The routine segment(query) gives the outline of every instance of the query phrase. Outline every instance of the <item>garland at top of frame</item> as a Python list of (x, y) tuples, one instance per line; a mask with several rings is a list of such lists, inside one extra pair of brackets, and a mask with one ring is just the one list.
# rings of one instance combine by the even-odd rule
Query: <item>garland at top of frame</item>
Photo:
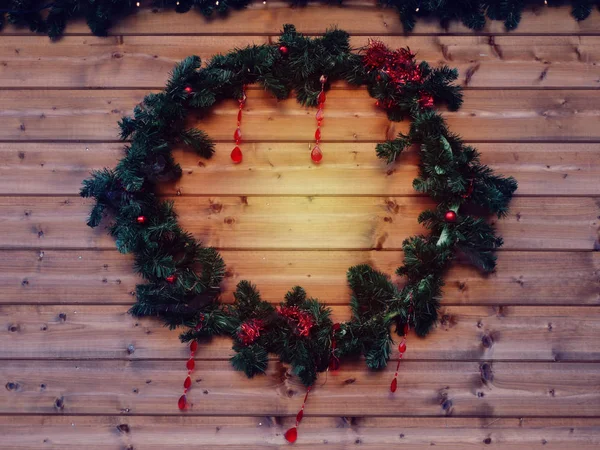
[[(409, 49), (391, 50), (377, 40), (357, 53), (352, 53), (347, 32), (332, 29), (317, 39), (298, 34), (292, 25), (286, 25), (278, 44), (251, 46), (213, 57), (203, 68), (198, 57), (189, 57), (176, 66), (163, 92), (148, 94), (134, 110), (134, 117), (124, 117), (120, 123), (122, 139), (131, 139), (115, 169), (98, 170), (85, 182), (80, 195), (96, 199), (87, 224), (96, 228), (107, 212), (114, 218), (108, 229), (121, 253), (134, 253), (134, 268), (146, 281), (135, 288), (137, 301), (129, 311), (136, 316), (159, 316), (169, 327), (188, 326), (181, 338), (195, 346), (198, 339), (216, 335), (232, 336), (236, 353), (231, 362), (250, 377), (265, 370), (269, 351), (277, 354), (282, 361), (290, 364), (305, 386), (312, 386), (319, 372), (338, 366), (340, 357), (363, 355), (369, 368), (385, 368), (390, 355), (392, 324), (402, 337), (412, 327), (418, 336), (425, 336), (436, 322), (445, 269), (457, 257), (487, 273), (495, 269), (494, 251), (503, 241), (480, 215), (505, 215), (517, 181), (496, 175), (479, 161), (478, 152), (449, 131), (443, 117), (433, 110), (433, 105), (446, 104), (451, 111), (459, 108), (462, 101), (460, 88), (452, 84), (459, 74), (448, 67), (431, 68), (426, 62), (417, 63)], [(184, 126), (189, 110), (206, 111), (223, 99), (241, 99), (246, 85), (258, 83), (278, 99), (285, 99), (293, 90), (300, 105), (313, 106), (322, 100), (323, 77), (328, 83), (342, 79), (354, 85), (364, 85), (391, 120), (412, 119), (409, 132), (377, 146), (377, 155), (391, 164), (410, 145), (420, 145), (419, 175), (413, 183), (416, 190), (429, 195), (438, 203), (437, 209), (424, 211), (418, 219), (432, 233), (409, 238), (403, 242), (404, 264), (397, 271), (406, 281), (400, 289), (383, 274), (364, 264), (348, 269), (352, 316), (349, 322), (334, 324), (329, 317), (330, 310), (295, 286), (277, 309), (261, 299), (255, 287), (245, 280), (238, 284), (233, 306), (217, 302), (226, 267), (217, 250), (205, 247), (178, 225), (172, 202), (161, 200), (155, 193), (157, 183), (179, 179), (182, 171), (171, 155), (173, 146), (185, 146), (210, 159), (215, 145), (203, 131)]]
[[(126, 16), (133, 14), (142, 7), (173, 9), (181, 14), (194, 9), (206, 16), (225, 15), (232, 9), (244, 9), (252, 0), (53, 0), (0, 0), (0, 29), (6, 19), (16, 25), (29, 27), (31, 31), (47, 33), (51, 38), (58, 38), (63, 34), (68, 21), (81, 17), (85, 18), (91, 30), (95, 35), (104, 36), (115, 21)], [(572, 5), (571, 15), (578, 21), (583, 20), (589, 16), (594, 6), (600, 7), (600, 0), (377, 0), (381, 6), (394, 8), (398, 12), (405, 31), (412, 31), (418, 18), (431, 17), (439, 19), (443, 27), (447, 27), (451, 21), (459, 20), (470, 29), (479, 30), (483, 28), (487, 19), (503, 21), (507, 30), (515, 29), (519, 23), (524, 9), (534, 7)], [(288, 0), (292, 6), (304, 6), (312, 0)]]

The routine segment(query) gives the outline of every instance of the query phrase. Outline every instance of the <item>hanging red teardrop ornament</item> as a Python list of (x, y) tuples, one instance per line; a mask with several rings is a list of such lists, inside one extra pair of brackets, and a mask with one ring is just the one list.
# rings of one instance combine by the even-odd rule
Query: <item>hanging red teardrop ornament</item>
[(400, 353), (404, 353), (406, 350), (406, 344), (405, 340), (402, 340), (398, 348)]
[(189, 376), (185, 379), (184, 383), (184, 387), (186, 390), (190, 388), (191, 384), (191, 377)]
[(237, 119), (238, 123), (238, 127), (241, 123), (242, 117), (242, 108), (240, 108), (240, 110), (238, 112)]
[(317, 98), (318, 103), (321, 104), (325, 103), (326, 97), (326, 95), (323, 89), (319, 94)]
[(171, 284), (175, 282), (177, 278), (178, 277), (174, 274), (167, 276), (165, 279), (167, 282)]
[(185, 394), (181, 396), (178, 401), (178, 406), (180, 410), (184, 410), (187, 406), (187, 401), (186, 396)]
[(186, 368), (191, 371), (192, 370), (195, 368), (195, 362), (193, 358), (191, 358), (187, 361), (186, 365)]
[(317, 121), (320, 122), (324, 119), (324, 111), (323, 109), (319, 109), (316, 114), (316, 116), (315, 116)]
[(322, 153), (319, 146), (317, 145), (315, 145), (311, 152), (311, 158), (314, 163), (320, 163), (323, 157)]
[(450, 210), (445, 213), (444, 218), (447, 223), (452, 223), (456, 222), (457, 218), (457, 215), (455, 211)]
[(392, 393), (396, 392), (397, 388), (397, 378), (394, 378), (391, 383), (390, 388), (390, 390)]
[(236, 164), (238, 164), (242, 162), (243, 156), (242, 152), (239, 146), (236, 146), (232, 151), (230, 156), (232, 161)]
[(192, 340), (190, 344), (190, 352), (195, 353), (197, 350), (198, 346), (198, 342), (196, 340)]
[(301, 409), (298, 413), (296, 417), (296, 422), (299, 423), (300, 423), (303, 417), (304, 411), (303, 413), (303, 409)]
[(317, 128), (316, 132), (315, 133), (315, 139), (318, 143), (320, 141), (321, 137), (321, 132), (320, 128)]
[(138, 216), (136, 220), (138, 224), (145, 224), (146, 222), (146, 217), (142, 215)]
[(297, 438), (297, 426), (296, 428), (295, 426), (289, 429), (288, 429), (284, 435), (285, 439), (290, 443), (292, 443), (296, 442)]

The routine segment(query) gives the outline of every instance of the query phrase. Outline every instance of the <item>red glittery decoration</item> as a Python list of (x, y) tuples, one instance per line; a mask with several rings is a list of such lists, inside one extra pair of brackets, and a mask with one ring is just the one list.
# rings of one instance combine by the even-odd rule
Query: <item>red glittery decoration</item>
[(293, 327), (298, 335), (306, 337), (310, 334), (310, 330), (314, 325), (314, 318), (310, 313), (301, 310), (296, 306), (288, 307), (284, 306), (278, 308), (278, 313), (287, 319), (289, 324)]
[(243, 323), (242, 323), (237, 333), (237, 337), (243, 345), (249, 345), (255, 342), (264, 328), (264, 324), (262, 320), (258, 319), (251, 319)]
[(419, 105), (423, 108), (432, 108), (434, 105), (434, 100), (432, 96), (424, 93), (421, 93), (419, 99)]

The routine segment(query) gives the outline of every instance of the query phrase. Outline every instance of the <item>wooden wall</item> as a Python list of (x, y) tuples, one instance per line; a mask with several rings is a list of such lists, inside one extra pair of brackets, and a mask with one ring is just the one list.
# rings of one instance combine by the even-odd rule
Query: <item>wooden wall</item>
[[(405, 37), (395, 12), (377, 9), (369, 2), (348, 2), (346, 7), (311, 7), (293, 10), (282, 4), (257, 5), (224, 19), (208, 22), (196, 15), (144, 12), (115, 26), (109, 38), (92, 37), (84, 23), (69, 24), (68, 33), (59, 43), (12, 28), (0, 35), (0, 369), (0, 447), (10, 449), (72, 449), (288, 448), (281, 434), (291, 424), (305, 392), (300, 383), (273, 360), (266, 375), (250, 381), (229, 367), (230, 342), (221, 338), (200, 347), (189, 411), (181, 415), (175, 403), (182, 390), (186, 350), (173, 333), (152, 320), (137, 320), (126, 314), (137, 278), (132, 272), (131, 258), (118, 254), (104, 229), (90, 230), (84, 223), (90, 204), (77, 196), (81, 181), (91, 170), (114, 165), (123, 145), (117, 141), (117, 120), (135, 106), (149, 90), (160, 89), (174, 63), (192, 53), (205, 57), (239, 46), (273, 41), (284, 22), (295, 23), (300, 32), (318, 34), (334, 23), (351, 33), (356, 47), (377, 36), (392, 46), (408, 45), (427, 61), (459, 67), (466, 96), (463, 109), (446, 115), (451, 128), (480, 149), (484, 160), (503, 174), (516, 176), (520, 186), (508, 218), (497, 224), (506, 241), (496, 273), (485, 278), (468, 268), (454, 266), (447, 278), (441, 324), (426, 341), (410, 336), (396, 395), (388, 394), (393, 369), (369, 374), (362, 363), (346, 363), (337, 375), (322, 376), (310, 397), (296, 448), (431, 448), (598, 448), (600, 444), (600, 257), (599, 253), (600, 187), (600, 13), (579, 24), (563, 10), (541, 8), (525, 15), (518, 31), (506, 34), (496, 22), (477, 34), (457, 24), (443, 31), (434, 23), (419, 23), (413, 35)], [(348, 317), (345, 271), (352, 264), (368, 262), (389, 273), (402, 261), (401, 241), (420, 230), (415, 217), (432, 203), (411, 190), (417, 161), (414, 151), (389, 168), (375, 158), (374, 144), (407, 128), (405, 124), (390, 123), (364, 91), (337, 85), (328, 97), (321, 166), (311, 165), (308, 151), (314, 131), (314, 110), (305, 110), (291, 100), (278, 103), (255, 87), (250, 91), (243, 125), (245, 162), (236, 167), (228, 161), (237, 110), (233, 102), (220, 104), (200, 126), (218, 141), (216, 158), (208, 162), (177, 151), (185, 173), (178, 184), (162, 187), (164, 196), (173, 196), (185, 227), (222, 251), (228, 265), (224, 299), (230, 302), (233, 286), (243, 278), (257, 283), (266, 299), (275, 302), (295, 283), (332, 305), (336, 318)]]

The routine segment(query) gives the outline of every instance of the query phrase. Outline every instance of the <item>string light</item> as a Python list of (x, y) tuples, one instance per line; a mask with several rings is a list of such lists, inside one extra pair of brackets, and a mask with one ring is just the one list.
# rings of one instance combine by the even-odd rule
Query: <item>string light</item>
[(136, 2), (136, 6), (139, 7), (141, 6), (141, 3), (140, 2)]
[(418, 6), (415, 10), (415, 12), (419, 12), (420, 8)]
[(544, 3), (547, 7), (548, 3), (548, 0), (544, 0)]
[(216, 7), (217, 6), (219, 5), (219, 1), (217, 0), (215, 3)]

